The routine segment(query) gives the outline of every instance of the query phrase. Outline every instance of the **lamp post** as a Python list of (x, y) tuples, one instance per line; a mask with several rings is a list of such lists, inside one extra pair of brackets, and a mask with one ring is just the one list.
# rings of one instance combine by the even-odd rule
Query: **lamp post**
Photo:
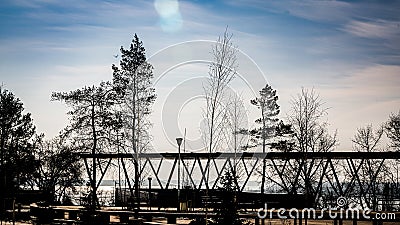
[(180, 160), (181, 162), (180, 153), (180, 147), (182, 143), (183, 138), (178, 137), (177, 139), (176, 137), (176, 139), (178, 146), (178, 183), (177, 187), (178, 203), (177, 211), (180, 211)]

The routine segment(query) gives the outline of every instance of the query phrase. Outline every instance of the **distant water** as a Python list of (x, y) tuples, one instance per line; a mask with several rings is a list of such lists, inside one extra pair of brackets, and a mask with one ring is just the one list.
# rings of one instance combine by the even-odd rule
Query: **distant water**
[[(116, 180), (103, 180), (100, 185), (97, 193), (99, 200), (102, 205), (109, 206), (113, 206), (115, 203), (115, 191), (120, 187), (123, 189), (128, 189), (128, 184), (123, 179), (121, 182), (121, 187)], [(80, 186), (76, 186), (77, 193), (71, 193), (69, 194), (73, 203), (77, 205), (81, 205), (84, 204), (85, 197), (89, 194), (90, 190), (90, 186), (84, 185)], [(249, 181), (246, 186), (245, 192), (259, 192), (259, 183), (254, 181)], [(169, 187), (170, 189), (177, 188), (177, 180), (171, 180)], [(160, 187), (156, 181), (152, 179), (152, 189), (159, 189)], [(146, 189), (149, 187), (148, 182), (145, 182), (145, 184), (141, 185), (141, 188)], [(166, 181), (162, 182), (165, 187)], [(198, 180), (194, 182), (199, 182)], [(133, 182), (130, 183), (133, 185)]]

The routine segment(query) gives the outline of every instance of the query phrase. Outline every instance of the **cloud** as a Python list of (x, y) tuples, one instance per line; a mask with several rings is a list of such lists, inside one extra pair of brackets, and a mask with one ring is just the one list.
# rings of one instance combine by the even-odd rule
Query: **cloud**
[(349, 3), (338, 1), (294, 1), (287, 5), (287, 9), (290, 14), (308, 20), (320, 22), (320, 21), (327, 22), (332, 22), (343, 21), (350, 17), (349, 11), (354, 7)]
[(337, 112), (334, 116), (334, 121), (339, 121), (345, 127), (346, 123), (351, 124), (355, 127), (365, 123), (369, 120), (372, 122), (383, 122), (387, 116), (392, 111), (396, 111), (396, 107), (400, 107), (400, 93), (398, 88), (400, 85), (400, 66), (392, 65), (385, 65), (377, 64), (353, 71), (349, 76), (338, 79), (329, 86), (319, 89), (321, 95), (328, 105), (332, 106), (333, 110)]
[(344, 26), (342, 30), (356, 36), (366, 38), (372, 38), (389, 39), (400, 36), (400, 21), (389, 21), (385, 20), (369, 21), (368, 22), (364, 21), (352, 20)]
[(251, 7), (263, 10), (270, 13), (277, 14), (285, 14), (304, 19), (316, 22), (334, 22), (343, 21), (347, 20), (350, 16), (353, 9), (353, 4), (341, 1), (276, 1), (254, 0), (250, 1), (247, 0), (243, 1), (228, 1), (227, 4), (233, 5), (237, 7)]
[(348, 92), (349, 95), (352, 91), (356, 95), (361, 97), (369, 97), (373, 98), (377, 100), (385, 100), (389, 99), (400, 98), (400, 94), (399, 90), (400, 84), (400, 66), (392, 65), (375, 65), (357, 72), (352, 76), (344, 80), (346, 83), (352, 90)]
[(351, 150), (352, 146), (351, 138), (353, 137), (357, 129), (366, 125), (371, 124), (375, 127), (380, 125), (386, 121), (391, 112), (397, 112), (400, 108), (400, 93), (398, 88), (400, 85), (400, 66), (393, 65), (375, 64), (359, 69), (354, 69), (344, 77), (342, 76), (332, 81), (330, 85), (314, 87), (320, 95), (328, 110), (328, 121), (331, 125), (331, 129), (337, 129), (340, 145), (339, 150)]
[[(376, 120), (385, 120), (386, 114), (380, 114), (380, 107), (394, 107), (400, 97), (398, 93), (400, 67), (387, 65), (399, 63), (398, 52), (394, 46), (400, 47), (399, 35), (396, 20), (398, 20), (398, 8), (386, 4), (331, 1), (266, 1), (260, 0), (242, 1), (228, 1), (224, 3), (179, 1), (179, 12), (176, 7), (161, 7), (160, 16), (168, 17), (180, 13), (182, 21), (182, 26), (177, 33), (162, 32), (162, 28), (157, 25), (159, 17), (153, 1), (124, 1), (120, 2), (106, 1), (95, 2), (74, 0), (68, 1), (44, 0), (16, 0), (14, 4), (11, 0), (7, 4), (16, 7), (2, 15), (3, 32), (0, 38), (0, 72), (5, 83), (15, 87), (35, 114), (40, 117), (39, 123), (44, 130), (60, 130), (51, 128), (54, 120), (65, 118), (63, 109), (49, 114), (56, 103), (47, 104), (50, 92), (56, 90), (72, 90), (87, 85), (96, 84), (101, 80), (109, 80), (112, 75), (110, 65), (117, 62), (112, 55), (117, 54), (120, 46), (129, 47), (130, 36), (136, 32), (144, 43), (148, 57), (169, 45), (191, 40), (216, 40), (228, 24), (233, 35), (233, 43), (255, 60), (282, 97), (282, 104), (302, 85), (307, 86), (324, 87), (320, 94), (329, 105), (339, 109), (332, 119), (334, 126), (342, 130), (349, 124), (359, 127), (360, 123), (356, 118), (364, 110), (369, 114), (373, 109)], [(209, 54), (209, 44), (199, 48), (168, 55), (157, 63), (153, 61), (155, 68), (155, 74), (176, 60), (186, 57), (198, 57)], [(239, 61), (239, 70), (250, 79), (254, 79), (254, 72), (245, 61)], [(196, 73), (197, 68), (189, 68), (185, 66), (172, 72), (184, 71), (196, 75), (207, 75), (207, 70)], [(40, 91), (41, 95), (31, 94), (36, 91)], [(166, 79), (163, 88), (169, 84)], [(388, 14), (388, 9), (395, 12)]]
[(339, 78), (329, 87), (323, 91), (328, 98), (332, 99), (332, 101), (360, 103), (370, 104), (371, 102), (382, 101), (391, 101), (394, 99), (400, 99), (400, 93), (398, 88), (400, 85), (400, 66), (396, 65), (387, 65), (377, 64), (360, 69), (355, 70), (348, 76)]

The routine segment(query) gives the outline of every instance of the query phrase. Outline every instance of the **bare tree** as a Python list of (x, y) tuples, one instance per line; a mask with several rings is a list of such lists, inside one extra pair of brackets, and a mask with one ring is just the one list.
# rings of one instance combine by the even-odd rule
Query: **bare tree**
[[(381, 193), (382, 185), (390, 176), (390, 170), (384, 160), (369, 159), (365, 159), (361, 166), (358, 176), (360, 180), (359, 188), (358, 193), (360, 200), (359, 204), (366, 204), (367, 207), (374, 210), (377, 210), (378, 202), (378, 197)], [(360, 152), (371, 152), (384, 151), (384, 147), (382, 145), (382, 139), (384, 132), (384, 127), (380, 127), (374, 131), (372, 125), (368, 125), (365, 127), (357, 129), (357, 132), (352, 140), (353, 144), (353, 150)]]
[[(314, 90), (310, 90), (303, 88), (299, 94), (291, 100), (291, 110), (287, 117), (288, 123), (293, 127), (291, 127), (294, 133), (294, 140), (293, 151), (304, 152), (325, 152), (332, 151), (337, 144), (336, 131), (333, 135), (329, 134), (327, 127), (328, 123), (323, 120), (325, 115), (327, 115), (327, 108), (324, 107), (319, 95), (316, 94)], [(288, 164), (287, 174), (289, 175), (288, 180), (291, 180), (291, 193), (297, 193), (299, 188), (303, 189), (309, 201), (315, 200), (316, 192), (313, 186), (321, 175), (322, 160), (309, 162), (307, 159), (298, 159), (295, 163)]]
[(247, 125), (248, 127), (247, 114), (244, 104), (242, 100), (241, 96), (235, 93), (230, 95), (226, 108), (227, 116), (225, 128), (226, 128), (226, 132), (224, 132), (225, 137), (223, 138), (226, 140), (228, 149), (229, 151), (233, 151), (235, 155), (233, 162), (233, 167), (231, 172), (233, 175), (235, 183), (238, 187), (238, 182), (236, 178), (241, 178), (244, 171), (237, 156), (244, 150), (244, 146), (246, 146), (249, 138), (248, 139)]
[(64, 137), (60, 136), (49, 140), (43, 141), (41, 138), (35, 152), (35, 161), (38, 165), (38, 169), (33, 177), (29, 181), (28, 183), (32, 189), (36, 187), (52, 195), (53, 199), (57, 202), (65, 201), (68, 199), (67, 190), (75, 191), (75, 186), (81, 185), (83, 182), (81, 175), (82, 175), (82, 166), (79, 157), (76, 153), (77, 152), (76, 145), (68, 144)]
[[(217, 43), (212, 48), (213, 61), (209, 67), (209, 75), (207, 83), (203, 86), (206, 100), (206, 107), (203, 113), (206, 127), (205, 129), (204, 142), (206, 145), (207, 152), (212, 153), (222, 146), (223, 134), (225, 126), (225, 122), (227, 117), (224, 101), (226, 96), (226, 90), (229, 84), (235, 76), (237, 72), (236, 54), (237, 50), (233, 45), (231, 41), (232, 35), (228, 34), (227, 29), (221, 38), (219, 36)], [(210, 158), (208, 161), (206, 167), (207, 175), (206, 182), (206, 186), (208, 186)]]
[(204, 116), (206, 124), (206, 135), (204, 135), (207, 151), (211, 153), (215, 151), (221, 144), (222, 133), (224, 129), (224, 122), (226, 118), (226, 109), (224, 103), (224, 97), (226, 97), (226, 89), (228, 85), (233, 79), (235, 77), (237, 68), (236, 55), (237, 51), (231, 42), (232, 35), (228, 34), (227, 29), (221, 38), (220, 36), (217, 42), (212, 49), (213, 60), (209, 67), (209, 75), (207, 83), (203, 86), (206, 100), (206, 107), (204, 111)]
[(296, 135), (295, 136), (297, 144), (295, 150), (302, 152), (325, 152), (333, 150), (337, 143), (336, 132), (332, 135), (329, 134), (327, 129), (328, 123), (322, 120), (326, 114), (327, 116), (327, 108), (324, 108), (323, 104), (320, 98), (313, 89), (309, 90), (302, 87), (301, 93), (291, 101), (291, 111), (288, 117), (288, 121), (292, 126), (292, 128)]
[(352, 140), (354, 150), (360, 152), (369, 152), (382, 151), (382, 149), (379, 145), (382, 137), (384, 133), (384, 131), (383, 127), (382, 127), (378, 129), (374, 132), (372, 125), (367, 125), (366, 127), (360, 128), (357, 131), (357, 132)]
[(204, 90), (206, 102), (206, 107), (203, 111), (203, 115), (205, 123), (205, 128), (203, 137), (207, 152), (210, 153), (205, 169), (206, 173), (205, 181), (206, 189), (206, 195), (208, 195), (208, 185), (210, 168), (211, 153), (217, 151), (217, 149), (221, 147), (226, 117), (226, 108), (224, 104), (224, 99), (228, 85), (234, 78), (236, 74), (237, 65), (236, 58), (237, 49), (233, 45), (231, 41), (232, 35), (228, 34), (227, 29), (226, 29), (222, 37), (219, 37), (216, 44), (212, 48), (212, 52), (213, 60), (210, 64), (208, 72), (209, 76), (203, 88)]

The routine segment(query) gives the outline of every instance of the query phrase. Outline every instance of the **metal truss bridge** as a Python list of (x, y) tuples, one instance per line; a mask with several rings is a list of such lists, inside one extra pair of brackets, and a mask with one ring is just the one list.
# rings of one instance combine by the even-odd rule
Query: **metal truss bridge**
[[(351, 199), (354, 203), (370, 207), (381, 207), (400, 200), (399, 173), (400, 152), (335, 152), (272, 152), (264, 153), (254, 152), (232, 153), (143, 153), (139, 154), (123, 153), (101, 153), (97, 154), (81, 153), (81, 157), (84, 161), (89, 178), (99, 186), (111, 165), (117, 160), (122, 167), (123, 174), (131, 191), (134, 187), (134, 174), (132, 165), (138, 158), (139, 172), (142, 182), (147, 178), (154, 178), (159, 189), (168, 189), (179, 188), (185, 185), (195, 189), (217, 189), (226, 170), (234, 175), (234, 184), (238, 191), (248, 191), (250, 181), (259, 185), (258, 192), (261, 190), (260, 183), (262, 175), (261, 169), (265, 163), (266, 171), (265, 175), (266, 185), (265, 190), (269, 192), (292, 194), (302, 193), (311, 197), (314, 205), (323, 205), (335, 202), (340, 197)], [(94, 159), (98, 163), (96, 170), (100, 172), (98, 177), (92, 177), (93, 170), (90, 166)], [(181, 176), (177, 182), (178, 172)]]

